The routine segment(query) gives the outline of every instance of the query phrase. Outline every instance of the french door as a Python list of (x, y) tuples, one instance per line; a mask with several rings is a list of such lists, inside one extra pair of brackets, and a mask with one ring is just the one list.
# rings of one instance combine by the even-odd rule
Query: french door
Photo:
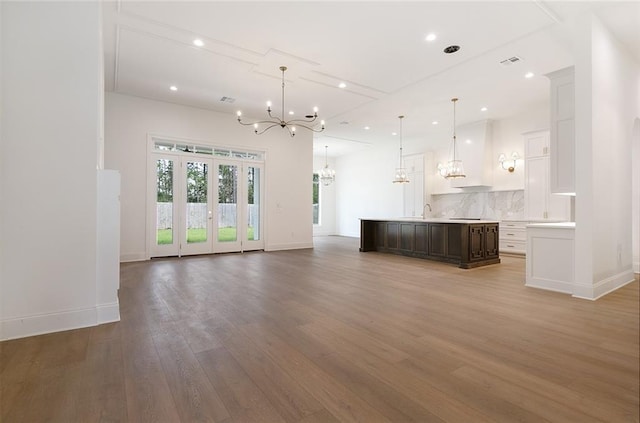
[(212, 179), (211, 175), (212, 159), (206, 158), (171, 155), (154, 154), (154, 162), (150, 170), (153, 174), (150, 180), (155, 182), (149, 216), (153, 227), (150, 233), (150, 257), (182, 255), (203, 254), (212, 252), (211, 238), (213, 222)]
[(263, 164), (250, 163), (229, 159), (215, 159), (214, 164), (217, 180), (215, 196), (217, 203), (215, 214), (215, 231), (213, 244), (214, 252), (226, 252), (256, 250), (265, 248), (262, 232), (263, 178)]
[(262, 225), (263, 185), (263, 164), (247, 163), (240, 160), (205, 158), (194, 155), (184, 155), (165, 153), (153, 153), (149, 168), (149, 231), (150, 257), (175, 256), (264, 249)]

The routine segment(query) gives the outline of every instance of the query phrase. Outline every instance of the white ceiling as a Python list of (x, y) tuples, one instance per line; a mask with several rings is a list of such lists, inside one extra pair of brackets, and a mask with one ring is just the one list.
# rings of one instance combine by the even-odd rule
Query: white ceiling
[[(314, 151), (322, 155), (327, 144), (330, 156), (342, 155), (376, 143), (398, 142), (390, 133), (399, 131), (398, 115), (403, 114), (403, 138), (436, 143), (452, 126), (451, 97), (460, 97), (457, 107), (457, 123), (504, 118), (548, 100), (548, 83), (544, 74), (573, 64), (564, 22), (593, 9), (640, 63), (640, 2), (548, 2), (533, 0), (516, 2), (417, 2), (306, 2), (212, 2), (130, 2), (104, 3), (104, 24), (106, 88), (111, 91), (224, 112), (233, 120), (238, 109), (246, 116), (265, 117), (265, 100), (271, 100), (277, 112), (281, 105), (280, 65), (286, 65), (286, 107), (303, 116), (318, 105), (320, 117), (327, 121), (327, 129), (314, 139)], [(506, 68), (498, 62), (515, 55), (524, 59)], [(444, 47), (454, 44), (461, 46), (459, 53), (443, 54)], [(438, 36), (432, 43), (424, 40), (431, 31)], [(219, 101), (224, 96), (235, 98), (234, 104)], [(202, 38), (204, 46), (196, 47), (192, 40)], [(525, 72), (534, 72), (534, 78), (524, 79)], [(337, 87), (340, 81), (348, 84), (344, 90)], [(168, 89), (172, 84), (179, 88), (174, 92)]]

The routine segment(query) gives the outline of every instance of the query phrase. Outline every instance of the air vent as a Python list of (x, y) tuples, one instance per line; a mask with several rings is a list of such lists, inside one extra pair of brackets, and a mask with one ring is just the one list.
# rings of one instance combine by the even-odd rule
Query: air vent
[(223, 96), (220, 100), (221, 102), (230, 103), (234, 103), (236, 99), (231, 97)]
[(347, 121), (342, 121), (338, 123), (341, 125), (347, 125), (350, 123)]
[(451, 45), (442, 50), (447, 54), (451, 54), (457, 52), (459, 49), (460, 51), (460, 46), (456, 45)]
[(516, 63), (520, 62), (523, 60), (521, 58), (517, 56), (514, 56), (501, 61), (500, 60), (500, 64), (503, 66), (509, 66)]

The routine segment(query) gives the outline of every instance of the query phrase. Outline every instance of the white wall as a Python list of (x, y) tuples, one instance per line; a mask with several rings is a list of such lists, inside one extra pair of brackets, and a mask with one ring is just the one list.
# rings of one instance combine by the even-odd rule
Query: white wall
[[(633, 261), (634, 273), (640, 273), (640, 116), (635, 119), (633, 134), (632, 159), (632, 185), (633, 193), (632, 216), (633, 221), (632, 225), (633, 229), (632, 239)], [(640, 103), (640, 91), (638, 94), (638, 102)], [(639, 103), (638, 108), (640, 111), (640, 105)], [(638, 86), (640, 90), (640, 82)]]
[(336, 172), (340, 179), (336, 185), (337, 223), (337, 230), (340, 235), (358, 237), (360, 236), (360, 218), (387, 218), (391, 216), (401, 216), (403, 212), (403, 185), (392, 183), (397, 165), (398, 153), (396, 145), (362, 150), (348, 155), (338, 157), (336, 161)]
[(575, 297), (596, 298), (632, 280), (632, 203), (631, 164), (632, 138), (634, 123), (640, 112), (638, 101), (639, 85), (638, 75), (640, 70), (637, 64), (595, 16), (587, 15), (578, 22), (575, 35), (576, 51), (575, 77), (576, 87), (576, 192), (575, 210), (576, 224)]
[[(391, 183), (398, 158), (398, 146), (390, 145), (383, 147), (373, 147), (337, 158), (336, 168), (339, 179), (336, 183), (337, 232), (341, 235), (358, 237), (360, 230), (359, 217), (398, 217), (403, 215), (402, 187)], [(493, 132), (491, 146), (495, 157), (493, 162), (494, 170), (493, 184), (490, 190), (498, 191), (519, 190), (524, 189), (524, 160), (519, 161), (514, 173), (510, 173), (500, 167), (497, 159), (500, 152), (510, 153), (515, 150), (524, 158), (524, 143), (522, 133), (538, 129), (549, 128), (549, 105), (545, 103), (533, 107), (530, 111), (501, 120), (492, 121)], [(464, 193), (485, 198), (487, 193), (478, 192), (474, 193), (474, 188), (459, 189), (450, 187), (449, 181), (445, 180), (437, 174), (436, 165), (438, 161), (446, 162), (448, 153), (448, 145), (451, 135), (443, 133), (439, 136), (432, 136), (432, 139), (410, 139), (405, 142), (404, 154), (425, 153), (426, 161), (425, 173), (427, 194), (440, 193)], [(428, 196), (425, 201), (431, 201)]]
[(234, 114), (227, 114), (107, 92), (105, 108), (105, 167), (120, 170), (122, 179), (121, 202), (121, 257), (122, 261), (143, 260), (149, 257), (146, 248), (146, 180), (147, 138), (149, 133), (171, 137), (195, 140), (199, 143), (266, 151), (265, 178), (266, 205), (265, 226), (265, 249), (271, 250), (312, 247), (312, 137), (309, 131), (299, 131), (293, 139), (286, 132), (277, 127), (260, 136), (255, 135), (251, 129), (238, 125)]
[[(313, 226), (313, 236), (336, 235), (336, 185), (340, 180), (340, 175), (336, 173), (336, 181), (326, 187), (320, 181), (320, 224)], [(313, 156), (313, 171), (318, 172), (325, 167), (325, 156)], [(331, 169), (335, 169), (336, 164), (334, 158), (328, 158), (327, 162)]]
[(2, 58), (2, 116), (0, 161), (2, 201), (0, 228), (0, 239), (2, 244), (0, 286), (0, 340), (98, 324), (96, 305), (96, 162), (100, 127), (101, 69), (100, 4), (96, 2), (35, 3), (29, 2), (1, 2)]

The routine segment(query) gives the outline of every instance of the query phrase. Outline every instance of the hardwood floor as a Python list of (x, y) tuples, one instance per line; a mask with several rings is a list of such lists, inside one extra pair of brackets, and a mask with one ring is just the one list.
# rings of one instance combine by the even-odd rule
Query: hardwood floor
[(359, 253), (357, 239), (328, 237), (315, 239), (314, 250), (216, 255), (123, 264), (121, 268), (121, 323), (0, 343), (0, 421), (5, 422), (304, 422), (639, 422), (639, 280), (595, 302), (524, 287), (524, 259), (503, 257), (501, 264), (464, 271), (448, 264), (377, 253)]

